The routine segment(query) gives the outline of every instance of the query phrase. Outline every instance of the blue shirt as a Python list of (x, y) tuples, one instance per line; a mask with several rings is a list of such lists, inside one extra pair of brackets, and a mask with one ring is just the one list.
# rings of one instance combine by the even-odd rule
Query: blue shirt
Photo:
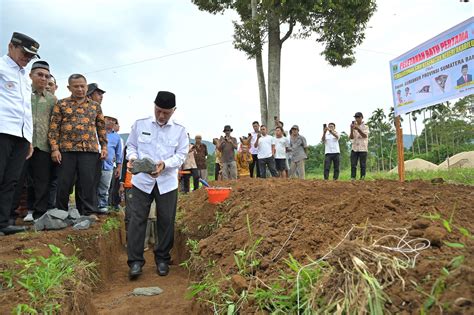
[(19, 137), (23, 137), (31, 143), (32, 141), (33, 127), (31, 97), (32, 91), (28, 76), (24, 68), (19, 67), (7, 54), (0, 59), (0, 133), (7, 134)]
[(142, 159), (146, 157), (150, 158), (156, 163), (162, 161), (165, 163), (165, 168), (157, 178), (145, 173), (138, 173), (132, 177), (132, 185), (146, 193), (150, 194), (156, 184), (161, 195), (178, 188), (178, 170), (183, 163), (188, 153), (189, 140), (185, 128), (181, 125), (171, 120), (167, 124), (160, 126), (153, 117), (137, 120), (132, 127), (132, 129), (127, 141), (127, 159)]
[(123, 151), (121, 138), (118, 134), (113, 131), (107, 133), (107, 148), (108, 154), (107, 158), (103, 161), (102, 170), (110, 171), (114, 169), (114, 162), (117, 164), (122, 164), (123, 160)]

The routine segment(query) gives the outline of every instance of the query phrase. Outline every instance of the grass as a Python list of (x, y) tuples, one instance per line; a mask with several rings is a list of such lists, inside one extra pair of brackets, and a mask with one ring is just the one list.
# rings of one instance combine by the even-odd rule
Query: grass
[[(442, 178), (449, 183), (453, 183), (470, 185), (474, 185), (474, 169), (464, 168), (455, 168), (457, 169), (429, 171), (417, 171), (405, 172), (405, 180), (409, 181), (414, 180), (431, 180), (435, 178)], [(380, 172), (368, 172), (366, 175), (366, 180), (378, 180), (382, 179), (391, 180), (398, 180), (398, 173)], [(306, 174), (306, 179), (323, 179), (323, 170), (316, 170)], [(350, 168), (345, 170), (341, 170), (339, 180), (344, 181), (350, 180)], [(330, 180), (332, 177), (332, 171), (331, 169)], [(358, 168), (358, 177), (360, 174)]]
[(113, 230), (117, 230), (120, 228), (121, 224), (119, 219), (111, 217), (110, 217), (105, 220), (101, 227), (102, 232), (106, 234)]
[(29, 249), (22, 252), (28, 258), (20, 259), (16, 259), (14, 267), (0, 271), (0, 277), (2, 286), (8, 289), (21, 288), (27, 291), (29, 297), (28, 301), (17, 305), (12, 311), (13, 314), (53, 314), (60, 313), (61, 309), (61, 301), (66, 295), (65, 283), (68, 281), (77, 281), (77, 271), (86, 271), (90, 281), (93, 282), (98, 279), (95, 270), (95, 264), (80, 260), (75, 256), (66, 256), (62, 253), (60, 248), (50, 244), (48, 246), (51, 252), (50, 257), (36, 256), (32, 256), (34, 249)]

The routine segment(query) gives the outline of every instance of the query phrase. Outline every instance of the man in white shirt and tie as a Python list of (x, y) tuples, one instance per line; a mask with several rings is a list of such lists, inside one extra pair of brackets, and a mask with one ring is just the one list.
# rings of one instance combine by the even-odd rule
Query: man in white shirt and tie
[(32, 92), (31, 85), (25, 68), (32, 59), (38, 56), (39, 43), (25, 34), (14, 32), (8, 46), (8, 53), (0, 59), (0, 179), (0, 235), (7, 235), (25, 231), (24, 227), (15, 226), (10, 220), (10, 216), (15, 189), (21, 175), (24, 163), (33, 153), (32, 141), (33, 133), (33, 127), (31, 103)]
[(130, 214), (130, 221), (128, 225), (128, 237), (127, 244), (129, 272), (130, 279), (134, 279), (140, 275), (145, 261), (143, 256), (145, 235), (149, 210), (154, 199), (156, 203), (157, 215), (157, 229), (158, 242), (155, 246), (154, 252), (157, 271), (160, 276), (165, 276), (169, 273), (170, 252), (173, 246), (174, 238), (174, 227), (177, 203), (178, 185), (178, 170), (183, 163), (188, 152), (189, 141), (185, 127), (175, 122), (171, 118), (176, 109), (175, 104), (175, 94), (168, 92), (160, 91), (155, 100), (155, 117), (137, 120), (134, 124), (126, 144), (127, 148), (126, 154), (128, 161), (127, 167), (132, 169), (135, 159), (151, 158), (156, 164), (156, 170), (150, 174), (144, 173), (138, 173), (132, 177), (132, 187), (127, 194), (127, 210)]
[(329, 177), (331, 163), (333, 163), (334, 167), (333, 179), (337, 180), (339, 176), (340, 152), (339, 141), (340, 135), (336, 132), (334, 123), (330, 123), (326, 126), (325, 124), (323, 127), (324, 129), (322, 137), (322, 141), (325, 146), (324, 174), (324, 179), (328, 181)]

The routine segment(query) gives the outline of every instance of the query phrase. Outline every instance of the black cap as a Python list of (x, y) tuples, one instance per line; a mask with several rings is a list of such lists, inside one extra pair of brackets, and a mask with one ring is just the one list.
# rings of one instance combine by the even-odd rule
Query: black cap
[(233, 130), (230, 125), (225, 125), (224, 128), (223, 132), (229, 131), (232, 132)]
[(87, 85), (89, 86), (88, 87), (87, 96), (90, 96), (94, 91), (98, 91), (102, 93), (103, 93), (107, 92), (99, 88), (97, 83), (91, 83)]
[(167, 91), (159, 91), (156, 97), (154, 102), (156, 106), (157, 106), (164, 109), (171, 109), (175, 107), (176, 105), (175, 96), (176, 95), (172, 93)]
[(14, 32), (11, 39), (11, 43), (15, 44), (20, 46), (27, 52), (37, 56), (39, 59), (38, 51), (40, 46), (39, 43), (30, 37), (24, 34), (16, 32)]
[(45, 61), (37, 61), (33, 63), (31, 69), (32, 70), (40, 68), (43, 69), (50, 71), (49, 64)]
[(363, 114), (360, 112), (356, 112), (354, 116), (355, 117), (359, 117), (363, 118)]

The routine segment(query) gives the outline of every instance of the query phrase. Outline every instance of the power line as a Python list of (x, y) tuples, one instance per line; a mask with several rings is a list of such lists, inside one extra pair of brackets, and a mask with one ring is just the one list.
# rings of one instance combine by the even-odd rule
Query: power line
[[(124, 64), (103, 68), (96, 70), (85, 72), (84, 75), (102, 72), (110, 70), (122, 68), (134, 65), (148, 62), (156, 60), (174, 56), (189, 53), (195, 51), (204, 49), (225, 44), (232, 42), (232, 40), (228, 40), (215, 43), (197, 47), (185, 50), (175, 52), (164, 55), (159, 56), (140, 60)], [(354, 49), (357, 50), (364, 51), (373, 53), (394, 56), (394, 54), (392, 53), (383, 52), (359, 48)], [(60, 78), (57, 80), (63, 79), (67, 79), (66, 77), (64, 78)]]
[[(227, 41), (223, 41), (198, 47), (193, 48), (172, 53), (155, 57), (150, 58), (136, 61), (124, 64), (113, 66), (87, 72), (84, 73), (84, 75), (106, 71), (121, 68), (152, 61), (164, 58), (173, 56), (187, 53), (203, 49), (215, 46), (222, 45), (233, 41), (231, 40), (225, 40)], [(61, 78), (64, 79), (68, 79), (66, 78)]]

